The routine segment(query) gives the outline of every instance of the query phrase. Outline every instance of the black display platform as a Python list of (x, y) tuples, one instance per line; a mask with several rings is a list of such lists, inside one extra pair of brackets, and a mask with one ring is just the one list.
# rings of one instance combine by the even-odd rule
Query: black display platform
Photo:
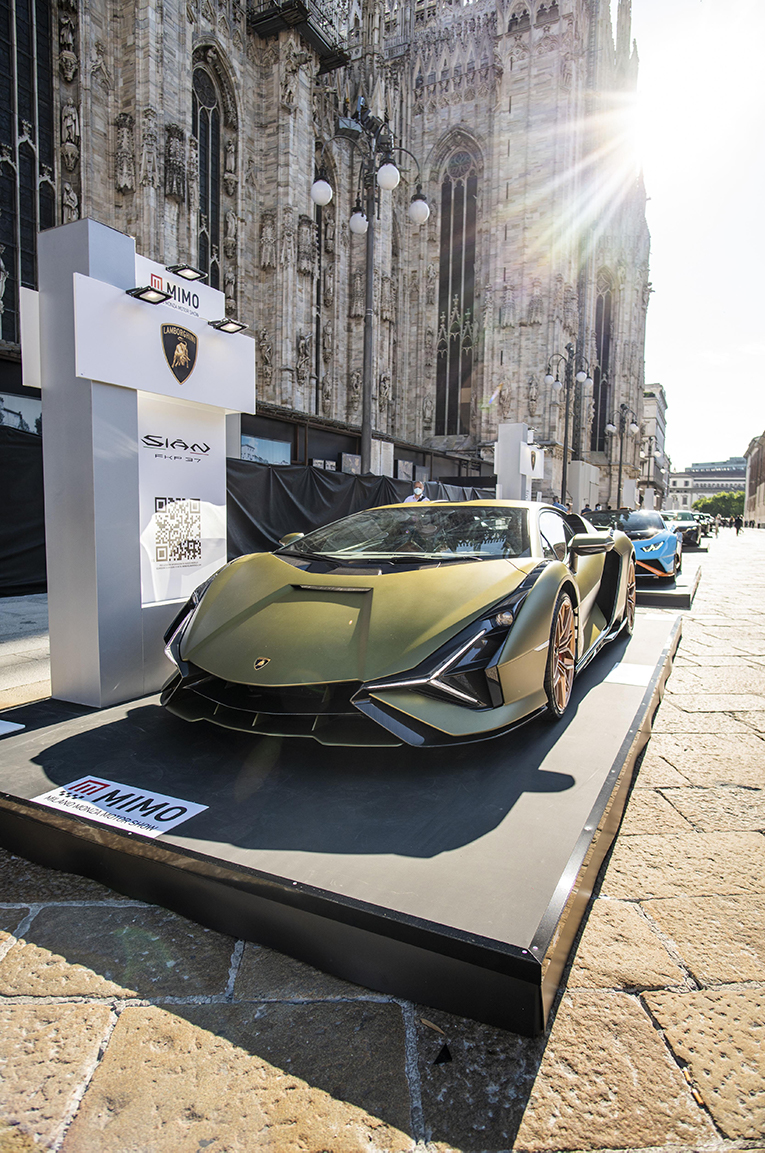
[(701, 579), (701, 562), (695, 555), (702, 550), (698, 549), (691, 555), (684, 553), (682, 573), (673, 581), (662, 581), (655, 578), (637, 576), (637, 604), (642, 607), (658, 607), (674, 609), (679, 611), (690, 609)]
[[(216, 930), (260, 942), (365, 986), (530, 1035), (542, 1030), (602, 861), (618, 828), (637, 756), (645, 745), (680, 636), (680, 618), (639, 612), (635, 635), (610, 644), (577, 680), (571, 708), (558, 724), (540, 718), (502, 739), (449, 749), (331, 749), (306, 741), (259, 738), (175, 719), (149, 698), (99, 712), (51, 700), (4, 712), (3, 718), (27, 727), (0, 740), (0, 844), (33, 861), (90, 876), (131, 896), (171, 908)], [(154, 841), (49, 808), (30, 799), (93, 773), (146, 793), (153, 791), (208, 805), (209, 809)]]

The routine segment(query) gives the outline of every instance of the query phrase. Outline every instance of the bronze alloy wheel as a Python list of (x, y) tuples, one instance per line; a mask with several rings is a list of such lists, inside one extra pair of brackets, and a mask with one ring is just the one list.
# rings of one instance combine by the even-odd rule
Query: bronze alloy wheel
[(576, 648), (575, 616), (570, 596), (564, 592), (560, 592), (553, 617), (545, 681), (545, 689), (548, 700), (548, 709), (555, 718), (562, 717), (570, 701), (575, 673)]
[(632, 634), (634, 629), (636, 604), (636, 578), (634, 561), (630, 560), (627, 575), (627, 581), (624, 618), (625, 626), (625, 630), (629, 636)]

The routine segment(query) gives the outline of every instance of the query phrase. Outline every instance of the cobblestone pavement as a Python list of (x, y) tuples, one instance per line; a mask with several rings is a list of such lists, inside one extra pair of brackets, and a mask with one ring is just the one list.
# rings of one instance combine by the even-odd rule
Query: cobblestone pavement
[[(765, 744), (765, 533), (724, 531), (704, 559), (702, 584), (685, 622), (682, 645), (614, 850), (605, 868), (548, 1034), (534, 1041), (345, 984), (274, 952), (213, 933), (164, 910), (127, 900), (92, 882), (34, 866), (4, 853), (0, 867), (0, 1153), (42, 1148), (77, 1153), (183, 1153), (266, 1150), (276, 1153), (345, 1153), (415, 1150), (496, 1153), (505, 1150), (765, 1150)], [(435, 1063), (446, 1042), (452, 1059)]]

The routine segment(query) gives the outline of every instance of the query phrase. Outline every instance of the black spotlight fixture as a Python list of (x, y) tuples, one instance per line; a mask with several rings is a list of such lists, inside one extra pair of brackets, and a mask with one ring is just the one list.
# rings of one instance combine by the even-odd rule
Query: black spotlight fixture
[(155, 287), (148, 285), (149, 286), (137, 287), (126, 291), (128, 295), (154, 305), (162, 303), (170, 298), (171, 294)]
[(219, 331), (232, 334), (241, 332), (247, 329), (249, 325), (231, 318), (223, 318), (222, 320), (212, 321), (208, 321), (208, 324)]
[(170, 266), (166, 266), (167, 271), (190, 281), (206, 280), (208, 274), (186, 263)]

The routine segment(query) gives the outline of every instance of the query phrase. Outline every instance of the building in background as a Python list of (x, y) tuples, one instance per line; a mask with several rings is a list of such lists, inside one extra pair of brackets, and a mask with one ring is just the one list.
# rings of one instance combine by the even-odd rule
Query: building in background
[[(18, 288), (35, 284), (36, 230), (86, 215), (135, 236), (138, 252), (169, 265), (189, 260), (225, 293), (227, 312), (247, 322), (257, 344), (259, 412), (241, 425), (263, 459), (288, 453), (294, 463), (357, 454), (361, 396), (365, 242), (347, 227), (357, 194), (359, 165), (347, 143), (328, 143), (323, 155), (335, 194), (330, 206), (317, 209), (308, 196), (321, 148), (363, 101), (419, 160), (431, 218), (419, 229), (407, 217), (416, 169), (410, 163), (397, 190), (380, 196), (374, 289), (373, 422), (376, 437), (395, 446), (383, 458), (438, 473), (490, 472), (499, 421), (526, 421), (545, 447), (546, 474), (533, 488), (547, 496), (560, 491), (565, 418), (571, 455), (601, 468), (601, 499), (614, 501), (618, 474), (633, 483), (640, 477), (641, 433), (617, 437), (607, 431), (626, 411), (628, 427), (643, 423), (645, 314), (650, 293), (645, 195), (627, 132), (638, 67), (630, 30), (630, 0), (618, 0), (616, 30), (612, 30), (609, 0), (394, 0), (366, 5), (357, 0), (278, 4), (273, 0), (127, 0), (116, 7), (110, 0), (0, 0), (0, 303), (2, 310), (0, 389), (19, 392)], [(574, 343), (590, 382), (565, 390), (545, 382), (550, 357)]]
[(640, 455), (640, 477), (638, 482), (639, 504), (646, 509), (659, 509), (663, 507), (668, 488), (671, 463), (665, 451), (667, 398), (663, 387), (659, 384), (651, 384), (645, 386)]
[(752, 439), (745, 453), (746, 468), (744, 518), (758, 527), (765, 527), (765, 433)]
[(722, 492), (742, 493), (745, 491), (747, 462), (745, 457), (731, 457), (727, 461), (694, 463), (686, 471), (671, 473), (668, 506), (674, 509), (691, 509), (696, 501), (704, 497), (710, 497)]

